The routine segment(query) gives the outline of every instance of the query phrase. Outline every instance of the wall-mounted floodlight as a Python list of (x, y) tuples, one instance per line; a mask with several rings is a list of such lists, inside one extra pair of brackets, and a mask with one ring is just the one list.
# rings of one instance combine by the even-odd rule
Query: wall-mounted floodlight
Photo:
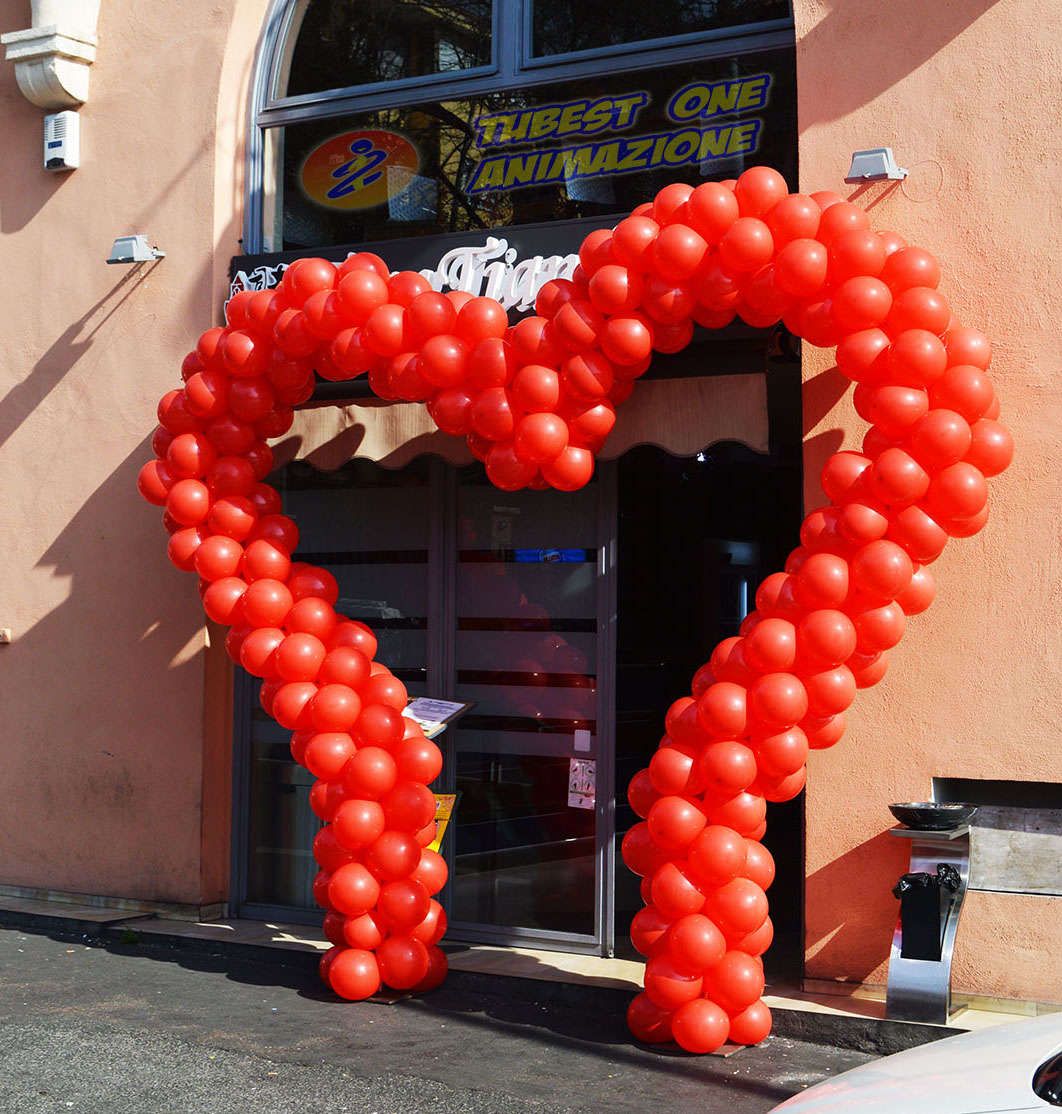
[(155, 247), (150, 246), (147, 235), (136, 234), (117, 237), (114, 241), (110, 255), (105, 262), (109, 264), (127, 264), (153, 261), (164, 257), (166, 253)]
[(887, 147), (854, 151), (850, 169), (844, 180), (848, 183), (860, 184), (871, 181), (886, 180), (901, 180), (907, 177), (908, 173), (906, 169), (898, 167), (892, 149)]

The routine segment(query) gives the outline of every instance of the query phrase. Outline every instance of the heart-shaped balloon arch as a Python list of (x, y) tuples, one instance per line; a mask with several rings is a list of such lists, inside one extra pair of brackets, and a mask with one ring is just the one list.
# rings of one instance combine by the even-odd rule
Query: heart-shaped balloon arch
[(909, 616), (928, 608), (935, 590), (929, 566), (951, 537), (972, 536), (988, 519), (986, 478), (1005, 470), (1014, 451), (986, 373), (991, 349), (985, 336), (960, 324), (937, 289), (941, 270), (932, 256), (893, 233), (871, 231), (865, 211), (832, 193), (790, 194), (778, 172), (757, 166), (731, 182), (668, 186), (615, 227), (586, 237), (573, 278), (544, 285), (533, 315), (512, 326), (494, 299), (433, 291), (418, 272), (391, 272), (377, 255), (354, 253), (342, 265), (302, 258), (289, 266), (277, 291), (238, 293), (227, 305), (228, 326), (207, 330), (183, 365), (184, 387), (162, 398), (151, 460), (138, 476), (143, 497), (166, 510), (170, 558), (178, 568), (198, 573), (206, 614), (226, 626), (228, 654), (263, 682), (261, 704), (292, 735), (292, 756), (316, 776), (310, 803), (325, 824), (314, 842), (316, 899), (327, 910), (321, 976), (343, 998), (365, 999), (381, 988), (428, 989), (443, 981), (445, 914), (434, 896), (446, 882), (446, 862), (435, 852), (432, 783), (442, 768), (441, 751), (405, 716), (406, 688), (374, 656), (378, 642), (368, 627), (336, 613), (337, 583), (328, 571), (292, 560), (299, 532), (266, 480), (274, 460), (267, 441), (283, 434), (314, 389), (315, 375), (342, 381), (364, 374), (379, 397), (424, 401), (439, 429), (464, 437), (497, 487), (578, 489), (591, 478), (596, 454), (653, 353), (683, 350), (697, 325), (721, 328), (737, 315), (755, 327), (779, 322), (817, 346), (837, 346), (836, 365), (855, 384), (854, 407), (871, 424), (861, 450), (834, 453), (821, 473), (829, 505), (808, 514), (784, 570), (766, 577), (738, 637), (723, 640), (668, 712), (661, 746), (629, 786), (629, 801), (642, 820), (623, 839), (623, 859), (642, 879), (643, 908), (633, 920), (632, 942), (647, 959), (644, 988), (627, 1011), (634, 1036), (708, 1053), (727, 1040), (756, 1044), (770, 1031), (761, 957), (773, 939), (766, 895), (775, 867), (762, 843), (767, 801), (790, 800), (803, 789), (808, 751), (838, 742), (855, 692), (880, 681)]

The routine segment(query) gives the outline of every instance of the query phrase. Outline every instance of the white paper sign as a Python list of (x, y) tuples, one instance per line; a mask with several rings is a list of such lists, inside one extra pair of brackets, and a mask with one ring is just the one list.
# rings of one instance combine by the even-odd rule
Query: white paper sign
[(571, 758), (570, 763), (568, 799), (568, 807), (590, 809), (595, 808), (596, 782), (596, 761), (591, 759), (583, 759)]
[(586, 752), (590, 750), (591, 740), (590, 731), (586, 729), (576, 729), (574, 733), (574, 749), (579, 752)]

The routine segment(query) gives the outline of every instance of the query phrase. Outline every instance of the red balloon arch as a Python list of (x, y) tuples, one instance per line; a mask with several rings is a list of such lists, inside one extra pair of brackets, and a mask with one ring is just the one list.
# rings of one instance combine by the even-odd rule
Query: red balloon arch
[(321, 977), (343, 998), (365, 999), (381, 988), (427, 990), (445, 979), (445, 913), (435, 897), (447, 880), (446, 862), (432, 849), (434, 800), (427, 786), (442, 770), (442, 753), (402, 711), (406, 689), (375, 656), (377, 642), (369, 627), (336, 613), (337, 583), (328, 571), (294, 560), (299, 531), (265, 480), (274, 463), (268, 440), (284, 434), (319, 376), (336, 381), (363, 375), (381, 398), (423, 401), (439, 429), (464, 437), (497, 487), (577, 490), (591, 478), (595, 457), (653, 352), (679, 352), (695, 327), (722, 328), (737, 316), (754, 327), (783, 323), (815, 346), (836, 347), (836, 366), (855, 384), (854, 407), (871, 424), (860, 449), (832, 454), (821, 474), (829, 504), (808, 514), (784, 570), (766, 577), (738, 636), (722, 641), (669, 710), (660, 747), (627, 791), (640, 821), (623, 840), (623, 860), (641, 877), (645, 906), (634, 918), (631, 941), (646, 958), (645, 987), (628, 1009), (630, 1031), (643, 1042), (673, 1040), (691, 1053), (762, 1040), (771, 1028), (761, 957), (773, 939), (766, 896), (775, 867), (763, 843), (767, 801), (789, 801), (805, 786), (807, 752), (836, 744), (857, 691), (880, 682), (909, 616), (925, 611), (935, 594), (930, 566), (950, 538), (972, 536), (988, 519), (986, 479), (1005, 470), (1014, 450), (988, 377), (990, 342), (957, 320), (939, 291), (940, 265), (894, 233), (871, 231), (866, 212), (833, 193), (791, 194), (777, 171), (756, 166), (734, 181), (669, 186), (614, 227), (587, 235), (572, 279), (548, 282), (537, 296), (536, 314), (512, 325), (495, 299), (433, 291), (418, 272), (391, 273), (379, 256), (357, 252), (339, 266), (317, 258), (294, 261), (276, 290), (238, 293), (227, 305), (227, 327), (207, 329), (182, 365), (183, 386), (161, 399), (151, 460), (138, 475), (141, 495), (165, 510), (169, 557), (179, 569), (197, 573), (206, 614), (228, 630), (229, 656), (262, 681), (261, 704), (292, 736), (292, 757), (317, 777), (310, 803), (324, 824), (312, 848), (320, 870), (313, 885), (332, 947), (321, 960)]

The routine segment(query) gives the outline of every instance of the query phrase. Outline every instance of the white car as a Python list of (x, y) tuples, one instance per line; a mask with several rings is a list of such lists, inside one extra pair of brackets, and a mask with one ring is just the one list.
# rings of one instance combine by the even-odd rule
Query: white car
[(986, 1114), (1040, 1112), (1062, 1107), (1062, 1013), (1054, 1013), (944, 1039), (883, 1058), (838, 1075), (788, 1099), (773, 1110), (809, 1114), (850, 1111), (860, 1114)]

